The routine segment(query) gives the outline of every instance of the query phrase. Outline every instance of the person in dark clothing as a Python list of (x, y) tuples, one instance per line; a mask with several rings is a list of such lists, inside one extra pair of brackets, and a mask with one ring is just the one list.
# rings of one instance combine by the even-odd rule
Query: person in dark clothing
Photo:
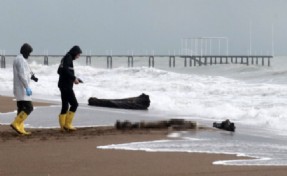
[[(59, 116), (59, 122), (61, 129), (61, 131), (73, 131), (77, 129), (73, 127), (72, 122), (74, 118), (78, 105), (78, 103), (73, 90), (73, 85), (75, 84), (79, 84), (79, 80), (75, 75), (73, 64), (73, 61), (79, 58), (82, 52), (79, 46), (73, 46), (70, 50), (62, 59), (60, 65), (58, 69), (59, 79), (58, 86), (60, 90), (61, 94), (62, 106), (61, 112)], [(70, 104), (70, 109), (69, 107)]]

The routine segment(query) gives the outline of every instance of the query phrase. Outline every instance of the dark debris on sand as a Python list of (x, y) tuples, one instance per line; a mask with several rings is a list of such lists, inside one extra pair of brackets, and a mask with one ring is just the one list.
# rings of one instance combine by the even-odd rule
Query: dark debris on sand
[(71, 139), (89, 139), (97, 136), (108, 135), (127, 134), (131, 135), (148, 134), (159, 134), (166, 135), (171, 132), (175, 130), (183, 130), (185, 131), (190, 130), (211, 129), (207, 127), (198, 126), (196, 122), (188, 121), (183, 120), (185, 119), (171, 119), (164, 121), (144, 121), (136, 123), (132, 123), (128, 121), (122, 121), (124, 122), (117, 121), (114, 126), (109, 126), (87, 127), (77, 128), (77, 130), (72, 132), (62, 131), (58, 128), (52, 128), (46, 129), (48, 128), (36, 129), (25, 129), (33, 134), (29, 135), (19, 135), (7, 125), (0, 125), (0, 140), (4, 141), (2, 142), (14, 140), (18, 141), (23, 142), (34, 140), (41, 141), (46, 141), (50, 139), (60, 140)]
[(61, 132), (59, 128), (51, 129), (25, 129), (33, 134), (29, 135), (20, 135), (10, 128), (7, 128), (7, 126), (5, 126), (5, 130), (0, 130), (0, 140), (4, 142), (7, 141), (11, 140), (15, 140), (23, 142), (29, 141), (31, 140), (46, 141), (50, 139), (63, 140), (71, 138), (80, 138), (87, 139), (98, 136), (107, 135), (128, 134), (151, 134), (155, 133), (168, 134), (168, 132), (169, 131), (160, 129), (158, 130), (139, 129), (135, 130), (119, 130), (112, 126), (98, 127), (89, 127), (77, 128), (77, 130), (72, 132)]

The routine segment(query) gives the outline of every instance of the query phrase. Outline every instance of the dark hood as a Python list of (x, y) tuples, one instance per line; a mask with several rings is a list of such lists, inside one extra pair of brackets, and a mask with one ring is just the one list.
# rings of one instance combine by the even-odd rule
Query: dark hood
[(21, 48), (20, 51), (20, 52), (26, 60), (27, 59), (29, 59), (27, 58), (31, 55), (30, 54), (33, 50), (33, 49), (28, 43), (24, 43)]
[(71, 55), (74, 60), (77, 55), (82, 53), (82, 51), (79, 46), (75, 45), (77, 46), (73, 46), (68, 53), (71, 54)]

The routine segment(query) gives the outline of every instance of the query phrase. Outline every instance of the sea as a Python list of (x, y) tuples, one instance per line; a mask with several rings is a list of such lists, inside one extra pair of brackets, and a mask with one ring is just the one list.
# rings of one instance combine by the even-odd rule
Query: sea
[[(74, 64), (76, 75), (83, 80), (84, 84), (74, 86), (75, 93), (82, 108), (81, 111), (87, 110), (92, 112), (85, 114), (90, 117), (94, 112), (98, 112), (98, 116), (104, 116), (105, 120), (126, 116), (134, 120), (133, 116), (141, 117), (138, 119), (163, 119), (178, 118), (197, 121), (201, 125), (212, 127), (212, 122), (220, 122), (228, 119), (235, 124), (236, 128), (235, 132), (217, 130), (195, 131), (179, 131), (171, 133), (167, 139), (161, 140), (103, 146), (97, 146), (101, 149), (132, 150), (138, 150), (150, 152), (173, 152), (229, 154), (250, 157), (250, 159), (221, 161), (216, 161), (212, 164), (228, 165), (287, 166), (287, 60), (287, 56), (277, 56), (271, 59), (271, 66), (234, 64), (225, 64), (185, 67), (183, 58), (176, 58), (176, 67), (169, 67), (169, 58), (155, 58), (155, 67), (149, 67), (149, 58), (134, 58), (134, 66), (129, 68), (127, 58), (113, 58), (113, 69), (107, 69), (107, 58), (92, 58), (92, 64), (87, 67), (85, 57), (76, 60)], [(56, 72), (61, 58), (50, 58), (48, 66), (43, 64), (43, 58), (30, 57), (29, 62), (31, 69), (40, 80), (36, 82), (31, 82), (31, 88), (33, 92), (33, 98), (60, 103), (60, 93), (57, 86), (58, 76)], [(109, 99), (125, 98), (138, 96), (143, 93), (149, 95), (151, 103), (148, 111), (116, 110), (105, 108), (88, 109), (87, 102), (90, 97)], [(12, 96), (13, 84), (13, 71), (12, 66), (13, 58), (7, 58), (7, 68), (0, 70), (0, 95), (7, 95)], [(96, 125), (94, 118), (88, 118), (84, 120), (78, 119), (79, 126), (100, 125), (98, 120)], [(27, 125), (35, 128), (44, 127), (54, 127), (55, 120), (46, 120), (45, 125), (37, 123)], [(5, 120), (5, 116), (14, 116), (15, 112), (0, 114), (0, 123), (5, 124), (12, 119)], [(59, 106), (52, 107), (59, 112)], [(106, 114), (113, 111), (112, 115)]]

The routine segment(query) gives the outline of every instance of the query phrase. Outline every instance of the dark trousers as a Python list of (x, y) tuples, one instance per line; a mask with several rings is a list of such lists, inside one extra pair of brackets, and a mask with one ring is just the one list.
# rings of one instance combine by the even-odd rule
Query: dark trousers
[[(73, 90), (72, 88), (60, 88), (62, 104), (61, 114), (65, 114), (69, 111), (68, 110), (72, 112), (76, 112), (78, 105), (78, 103)], [(69, 107), (70, 104), (70, 109)]]
[(17, 115), (22, 111), (24, 111), (28, 116), (33, 110), (33, 106), (32, 101), (17, 101), (17, 109), (18, 107), (17, 111)]

